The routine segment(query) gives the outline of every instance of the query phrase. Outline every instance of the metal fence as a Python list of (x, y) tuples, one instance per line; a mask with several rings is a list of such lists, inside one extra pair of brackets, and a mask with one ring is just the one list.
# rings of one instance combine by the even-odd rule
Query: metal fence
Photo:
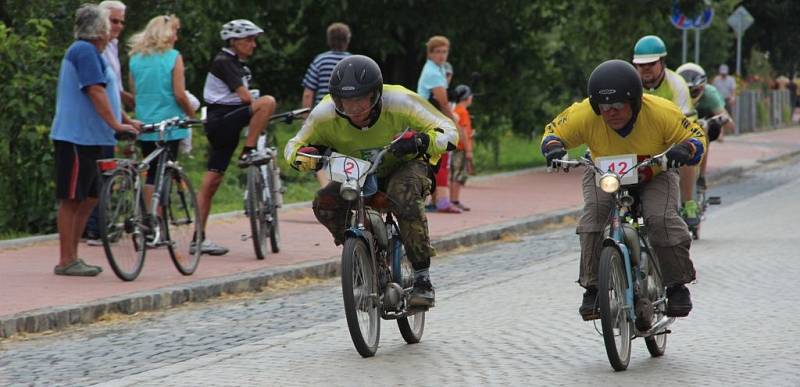
[(790, 123), (784, 115), (784, 111), (790, 111), (791, 105), (791, 100), (789, 90), (769, 90), (765, 95), (759, 90), (748, 90), (742, 92), (738, 95), (733, 114), (736, 122), (737, 134), (755, 131), (762, 129), (773, 128), (786, 125)]

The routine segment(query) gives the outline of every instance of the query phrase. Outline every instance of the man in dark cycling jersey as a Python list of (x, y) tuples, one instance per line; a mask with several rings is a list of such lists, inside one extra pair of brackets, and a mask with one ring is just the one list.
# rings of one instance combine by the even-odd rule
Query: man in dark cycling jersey
[[(360, 54), (342, 59), (334, 69), (330, 79), (330, 93), (312, 111), (299, 132), (286, 145), (285, 156), (290, 165), (301, 171), (310, 171), (318, 169), (317, 159), (297, 154), (321, 154), (321, 148), (330, 148), (340, 153), (364, 159), (402, 134), (402, 138), (394, 142), (377, 172), (378, 185), (389, 197), (391, 211), (398, 218), (401, 237), (409, 259), (415, 271), (414, 287), (409, 300), (410, 305), (429, 307), (434, 306), (434, 290), (429, 277), (430, 257), (436, 254), (430, 242), (424, 199), (430, 192), (432, 183), (429, 177), (429, 168), (437, 162), (442, 154), (454, 148), (458, 142), (458, 134), (454, 123), (432, 105), (417, 94), (399, 85), (384, 85), (381, 70), (373, 60)], [(343, 243), (346, 229), (345, 222), (350, 205), (339, 196), (340, 183), (332, 182), (318, 191), (313, 203), (313, 210), (316, 217), (331, 233), (337, 245)], [(404, 132), (407, 127), (413, 131)]]
[[(252, 163), (257, 155), (253, 153), (259, 135), (265, 128), (276, 107), (275, 99), (268, 95), (260, 97), (249, 90), (250, 71), (243, 62), (253, 55), (257, 36), (263, 33), (262, 29), (249, 20), (237, 19), (223, 25), (220, 36), (228, 44), (213, 59), (205, 83), (203, 94), (204, 99), (207, 104), (207, 122), (205, 128), (210, 147), (207, 164), (207, 171), (203, 179), (198, 198), (198, 204), (203, 225), (205, 225), (210, 211), (212, 199), (222, 181), (224, 173), (239, 142), (241, 130), (246, 126), (250, 127), (238, 165), (243, 167)], [(211, 255), (225, 255), (229, 249), (205, 239), (202, 244), (202, 252)]]

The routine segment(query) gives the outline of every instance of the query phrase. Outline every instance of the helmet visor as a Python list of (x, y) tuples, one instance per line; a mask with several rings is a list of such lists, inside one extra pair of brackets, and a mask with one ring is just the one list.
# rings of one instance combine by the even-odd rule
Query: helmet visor
[(697, 98), (701, 96), (703, 94), (705, 86), (706, 85), (702, 84), (696, 86), (690, 87), (690, 94), (692, 98)]
[(359, 116), (369, 112), (375, 107), (379, 99), (379, 93), (373, 91), (366, 95), (350, 98), (332, 97), (335, 104), (336, 112), (345, 116)]

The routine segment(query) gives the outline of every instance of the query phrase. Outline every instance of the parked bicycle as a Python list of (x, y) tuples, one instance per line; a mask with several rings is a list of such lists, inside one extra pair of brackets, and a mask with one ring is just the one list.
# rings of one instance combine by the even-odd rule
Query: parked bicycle
[[(104, 159), (98, 161), (98, 165), (105, 178), (99, 201), (99, 211), (100, 235), (106, 255), (113, 270), (120, 279), (130, 281), (136, 279), (142, 270), (147, 249), (165, 246), (168, 250), (172, 261), (181, 274), (192, 275), (198, 266), (201, 250), (195, 247), (196, 240), (202, 240), (200, 221), (195, 192), (189, 180), (177, 161), (170, 161), (164, 135), (173, 127), (186, 128), (203, 122), (199, 120), (180, 119), (176, 117), (161, 122), (142, 126), (142, 132), (158, 131), (159, 135), (155, 150), (140, 161), (133, 159)], [(157, 162), (158, 166), (154, 183), (154, 190), (150, 203), (146, 203), (143, 192), (144, 182), (141, 176), (152, 162)], [(122, 138), (129, 141), (134, 138)]]
[(327, 167), (332, 181), (341, 183), (340, 196), (352, 204), (346, 223), (348, 227), (343, 245), (341, 271), (343, 299), (348, 328), (354, 345), (361, 356), (370, 357), (376, 353), (380, 337), (380, 319), (396, 320), (402, 336), (407, 343), (411, 344), (420, 342), (424, 328), (426, 308), (411, 307), (408, 302), (409, 295), (413, 287), (413, 269), (406, 255), (397, 224), (389, 208), (390, 198), (378, 191), (376, 178), (374, 174), (388, 150), (388, 146), (383, 148), (368, 161), (333, 152), (330, 156), (301, 154), (328, 162)]
[[(269, 239), (271, 252), (276, 253), (280, 252), (280, 235), (278, 210), (282, 205), (282, 195), (283, 191), (278, 164), (278, 152), (274, 146), (268, 145), (267, 134), (263, 130), (258, 139), (256, 153), (246, 171), (247, 181), (244, 196), (245, 213), (249, 219), (251, 227), (251, 235), (242, 235), (242, 240), (252, 239), (257, 259), (265, 259), (267, 250), (267, 239)], [(269, 120), (270, 122), (280, 120), (287, 124), (291, 124), (299, 116), (309, 112), (310, 108), (303, 108), (272, 115)]]
[[(605, 239), (600, 256), (598, 278), (598, 300), (602, 330), (607, 356), (613, 368), (618, 371), (626, 369), (630, 359), (632, 339), (643, 336), (649, 353), (654, 357), (662, 356), (666, 349), (668, 328), (676, 319), (666, 316), (666, 288), (663, 282), (659, 260), (650, 244), (642, 213), (642, 206), (636, 190), (639, 168), (660, 163), (666, 171), (665, 152), (636, 163), (636, 155), (611, 156), (603, 159), (615, 158), (608, 171), (601, 169), (589, 157), (576, 160), (555, 160), (564, 169), (577, 166), (585, 166), (595, 171), (598, 186), (605, 192), (614, 195), (615, 199), (604, 234)], [(633, 166), (629, 168), (621, 167), (614, 170), (614, 165)]]

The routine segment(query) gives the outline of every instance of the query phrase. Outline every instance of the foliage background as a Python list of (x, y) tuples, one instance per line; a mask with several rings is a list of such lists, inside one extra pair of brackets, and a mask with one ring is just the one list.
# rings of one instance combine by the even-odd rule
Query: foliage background
[[(126, 29), (121, 37), (122, 45), (154, 15), (175, 13), (183, 22), (178, 47), (185, 59), (188, 88), (196, 95), (201, 95), (208, 63), (222, 44), (217, 35), (222, 22), (238, 18), (249, 18), (267, 31), (249, 65), (254, 73), (254, 87), (277, 97), (281, 110), (298, 106), (301, 93), (300, 81), (313, 56), (326, 50), (325, 29), (333, 21), (349, 23), (354, 34), (349, 51), (369, 55), (379, 62), (388, 83), (397, 83), (413, 89), (425, 57), (424, 43), (432, 34), (448, 35), (452, 43), (450, 60), (455, 69), (454, 83), (469, 83), (478, 94), (473, 107), (481, 169), (502, 169), (504, 144), (516, 143), (519, 138), (533, 143), (544, 124), (570, 102), (584, 97), (587, 76), (600, 61), (614, 58), (629, 59), (636, 39), (647, 34), (659, 34), (668, 45), (670, 69), (680, 65), (681, 33), (668, 22), (674, 2), (667, 0), (610, 1), (506, 0), (476, 2), (405, 0), (143, 0), (128, 2)], [(76, 0), (0, 0), (0, 128), (0, 212), (0, 232), (39, 233), (53, 231), (52, 147), (47, 137), (55, 106), (55, 88), (61, 57), (71, 41), (74, 10), (83, 2)], [(769, 53), (770, 66), (784, 74), (795, 70), (800, 59), (800, 25), (791, 18), (800, 13), (800, 2), (790, 0), (758, 1), (713, 0), (716, 16), (711, 27), (702, 32), (700, 63), (712, 74), (721, 61), (735, 66), (735, 38), (724, 20), (742, 2), (757, 20), (745, 35), (744, 53), (754, 49)], [(688, 14), (705, 6), (701, 0), (682, 0), (677, 3)], [(529, 164), (513, 160), (513, 168), (534, 164), (532, 155)], [(121, 48), (123, 67), (127, 64), (126, 50)], [(286, 178), (303, 181), (289, 172)]]

